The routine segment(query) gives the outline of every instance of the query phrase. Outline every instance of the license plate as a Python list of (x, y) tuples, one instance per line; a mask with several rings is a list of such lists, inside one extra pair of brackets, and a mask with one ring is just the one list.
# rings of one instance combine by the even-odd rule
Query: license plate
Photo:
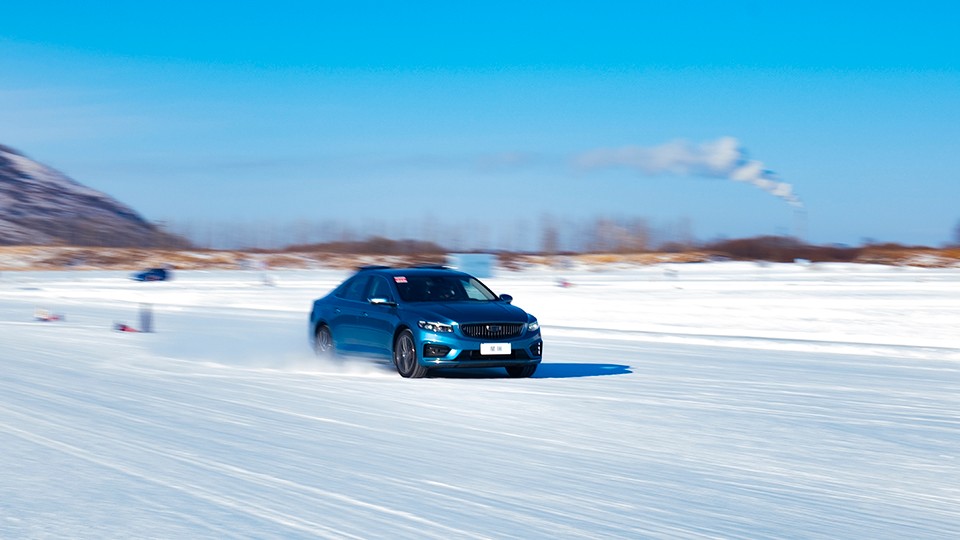
[(482, 343), (480, 349), (481, 355), (507, 355), (511, 354), (511, 343)]

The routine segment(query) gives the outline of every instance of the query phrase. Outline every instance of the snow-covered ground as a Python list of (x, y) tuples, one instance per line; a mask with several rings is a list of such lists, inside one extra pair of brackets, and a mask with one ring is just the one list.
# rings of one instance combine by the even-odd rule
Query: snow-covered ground
[[(849, 265), (766, 265), (718, 263), (664, 267), (501, 273), (485, 282), (540, 318), (546, 342), (544, 363), (533, 379), (508, 379), (501, 370), (455, 371), (420, 380), (402, 380), (390, 366), (358, 361), (320, 366), (306, 347), (308, 305), (347, 275), (336, 271), (274, 272), (274, 286), (264, 286), (259, 274), (239, 272), (181, 272), (169, 283), (133, 283), (122, 272), (2, 273), (0, 286), (0, 538), (960, 538), (960, 269), (931, 270)], [(113, 331), (117, 321), (138, 327), (140, 304), (153, 305), (155, 334)], [(62, 321), (34, 322), (37, 308), (66, 316)]]

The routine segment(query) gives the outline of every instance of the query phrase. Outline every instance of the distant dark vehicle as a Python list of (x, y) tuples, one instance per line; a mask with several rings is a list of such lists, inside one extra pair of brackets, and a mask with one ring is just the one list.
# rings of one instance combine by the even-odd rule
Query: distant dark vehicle
[(172, 272), (165, 268), (152, 268), (133, 274), (130, 278), (136, 281), (167, 281), (172, 279)]

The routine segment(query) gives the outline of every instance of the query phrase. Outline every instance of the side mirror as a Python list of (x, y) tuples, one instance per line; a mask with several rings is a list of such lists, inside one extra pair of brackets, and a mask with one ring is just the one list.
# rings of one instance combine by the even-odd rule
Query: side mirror
[(384, 298), (372, 298), (368, 300), (370, 304), (377, 305), (383, 305), (395, 307), (397, 303)]
[(499, 298), (508, 304), (511, 304), (513, 300), (512, 296), (508, 294), (501, 294)]

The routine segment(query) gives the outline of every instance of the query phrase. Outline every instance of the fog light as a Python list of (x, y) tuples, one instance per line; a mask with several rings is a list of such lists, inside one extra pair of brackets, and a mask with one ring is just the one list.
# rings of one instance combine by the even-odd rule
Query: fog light
[(432, 357), (444, 357), (451, 351), (450, 347), (442, 345), (430, 344), (425, 344), (424, 347), (423, 355), (425, 358)]
[(542, 357), (542, 348), (543, 342), (542, 341), (538, 341), (529, 347), (529, 350), (532, 356), (537, 357)]

